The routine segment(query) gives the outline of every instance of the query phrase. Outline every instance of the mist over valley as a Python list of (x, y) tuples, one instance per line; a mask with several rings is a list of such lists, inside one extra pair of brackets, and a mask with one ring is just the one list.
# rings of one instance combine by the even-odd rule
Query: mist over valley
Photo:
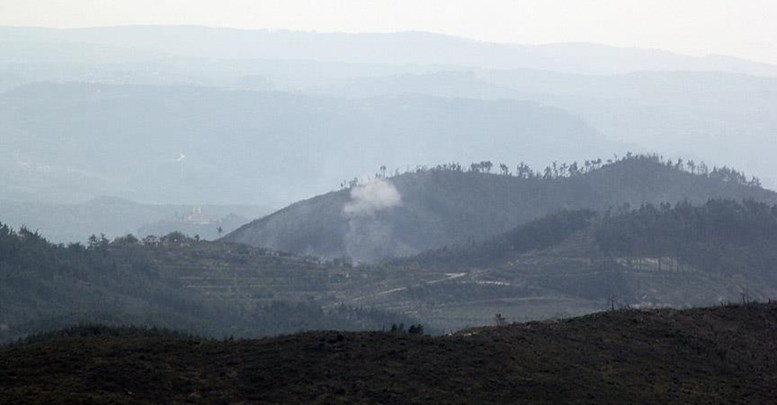
[[(517, 403), (768, 403), (777, 388), (771, 339), (777, 323), (777, 161), (773, 158), (777, 123), (777, 64), (762, 50), (773, 48), (765, 25), (741, 23), (749, 7), (732, 6), (730, 38), (716, 37), (676, 10), (696, 31), (681, 34), (656, 9), (664, 3), (633, 5), (646, 24), (628, 19), (621, 4), (594, 13), (591, 2), (561, 7), (500, 5), (506, 12), (469, 39), (464, 34), (492, 4), (471, 9), (459, 28), (439, 29), (456, 7), (445, 5), (433, 16), (415, 6), (401, 6), (427, 25), (401, 24), (391, 12), (367, 29), (347, 29), (371, 21), (361, 4), (340, 30), (296, 28), (304, 22), (329, 21), (344, 5), (281, 19), (285, 5), (241, 2), (244, 14), (277, 16), (272, 25), (214, 23), (229, 7), (210, 7), (214, 20), (195, 18), (207, 2), (195, 1), (160, 20), (130, 18), (144, 6), (94, 4), (94, 20), (53, 6), (51, 13), (32, 12), (20, 4), (1, 6), (44, 20), (58, 16), (69, 23), (47, 24), (0, 16), (0, 403), (58, 402), (73, 403)], [(551, 40), (484, 40), (517, 26)], [(558, 14), (539, 27), (521, 19), (529, 12)], [(627, 30), (597, 42), (598, 33), (612, 30), (611, 12)], [(572, 24), (571, 16), (601, 15), (596, 27)], [(714, 6), (699, 7), (699, 21), (705, 21)], [(637, 36), (647, 26), (663, 31)]]

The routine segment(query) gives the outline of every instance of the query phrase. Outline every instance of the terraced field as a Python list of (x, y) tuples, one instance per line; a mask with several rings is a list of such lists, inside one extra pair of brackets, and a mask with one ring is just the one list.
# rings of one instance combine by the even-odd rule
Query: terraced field
[(155, 265), (180, 288), (193, 291), (209, 300), (237, 303), (246, 306), (264, 305), (274, 302), (312, 302), (330, 309), (343, 305), (405, 314), (421, 321), (435, 331), (449, 331), (477, 325), (493, 324), (495, 314), (499, 313), (511, 322), (576, 316), (622, 306), (649, 308), (670, 306), (691, 307), (739, 300), (746, 285), (751, 293), (765, 296), (777, 292), (765, 287), (749, 287), (746, 280), (707, 273), (670, 257), (604, 257), (595, 247), (592, 230), (585, 229), (549, 248), (512, 255), (501, 264), (485, 267), (460, 266), (451, 268), (442, 266), (420, 267), (411, 263), (355, 266), (340, 262), (322, 262), (313, 258), (302, 258), (240, 245), (210, 244), (203, 246), (161, 250), (154, 258)]

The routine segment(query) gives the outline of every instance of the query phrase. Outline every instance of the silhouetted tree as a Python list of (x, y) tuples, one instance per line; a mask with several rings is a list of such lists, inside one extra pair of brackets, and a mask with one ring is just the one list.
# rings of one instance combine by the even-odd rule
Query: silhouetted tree
[(505, 326), (507, 322), (506, 318), (500, 313), (496, 313), (498, 314), (495, 314), (494, 319), (497, 326), (500, 327)]

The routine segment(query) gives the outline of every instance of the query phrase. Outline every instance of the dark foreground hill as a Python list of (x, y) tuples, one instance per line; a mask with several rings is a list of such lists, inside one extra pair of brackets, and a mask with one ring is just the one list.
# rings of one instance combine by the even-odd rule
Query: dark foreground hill
[(777, 389), (777, 305), (770, 303), (687, 310), (615, 311), (560, 321), (531, 323), (471, 330), (449, 336), (433, 337), (384, 332), (314, 332), (261, 340), (208, 341), (155, 334), (149, 338), (129, 335), (60, 338), (0, 349), (0, 397), (3, 403), (56, 402), (133, 403), (377, 403), (390, 404), (423, 403), (772, 403)]
[(481, 162), (466, 170), (455, 164), (405, 174), (305, 200), (243, 226), (225, 237), (229, 241), (301, 254), (308, 254), (329, 258), (349, 257), (359, 261), (374, 261), (390, 257), (408, 256), (430, 249), (482, 240), (507, 231), (519, 225), (562, 209), (590, 209), (601, 212), (629, 205), (685, 202), (703, 203), (712, 198), (747, 199), (772, 203), (777, 202), (777, 193), (763, 189), (737, 172), (726, 168), (713, 170), (688, 162), (666, 162), (655, 156), (630, 156), (621, 160), (602, 164), (601, 159), (568, 165), (554, 163), (544, 171), (534, 172), (522, 165), (516, 168), (502, 167), (502, 175), (491, 174), (491, 162)]

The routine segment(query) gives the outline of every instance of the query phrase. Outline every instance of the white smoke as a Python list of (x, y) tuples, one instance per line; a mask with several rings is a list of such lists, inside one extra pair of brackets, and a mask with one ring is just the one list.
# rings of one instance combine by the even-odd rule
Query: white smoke
[(349, 231), (344, 238), (344, 242), (347, 255), (356, 262), (378, 260), (405, 250), (401, 243), (395, 240), (393, 236), (393, 227), (388, 219), (375, 216), (377, 212), (402, 205), (401, 195), (392, 183), (382, 179), (378, 179), (352, 189), (350, 194), (351, 200), (344, 205), (343, 214), (348, 220)]
[(344, 205), (343, 210), (344, 214), (350, 218), (366, 216), (373, 216), (375, 212), (401, 205), (402, 201), (400, 193), (392, 183), (386, 180), (378, 179), (352, 189), (350, 194), (351, 200)]

